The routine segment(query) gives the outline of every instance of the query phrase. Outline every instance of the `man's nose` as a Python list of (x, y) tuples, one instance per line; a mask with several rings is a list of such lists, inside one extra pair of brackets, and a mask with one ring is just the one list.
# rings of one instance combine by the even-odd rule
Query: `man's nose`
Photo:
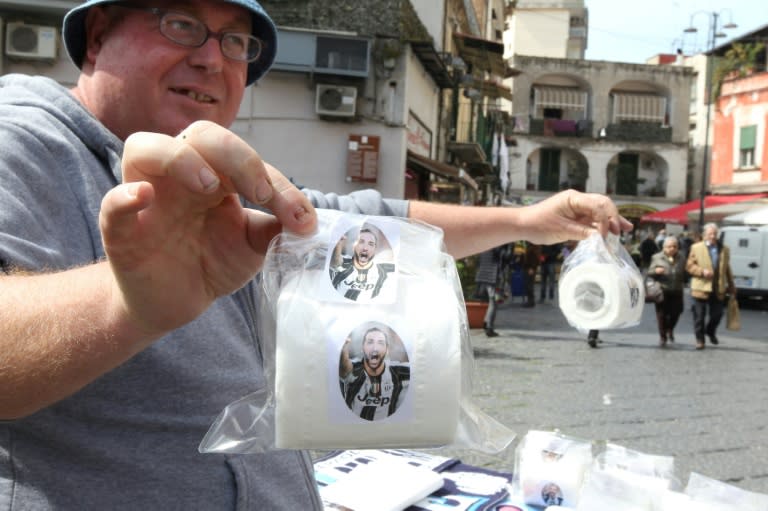
[(210, 73), (216, 73), (222, 71), (226, 57), (222, 54), (220, 43), (218, 39), (211, 37), (201, 47), (192, 49), (190, 54), (189, 61), (193, 66), (205, 68)]

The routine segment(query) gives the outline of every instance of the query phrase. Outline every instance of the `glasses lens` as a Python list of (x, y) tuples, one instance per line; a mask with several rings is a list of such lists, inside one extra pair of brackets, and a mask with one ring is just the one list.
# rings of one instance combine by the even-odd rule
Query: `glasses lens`
[(236, 60), (252, 62), (256, 60), (260, 57), (262, 50), (262, 45), (259, 39), (250, 35), (242, 33), (226, 33), (221, 39), (221, 43), (222, 53), (229, 58)]
[(190, 16), (178, 13), (170, 12), (164, 14), (161, 20), (160, 26), (160, 30), (162, 34), (171, 40), (180, 44), (191, 46), (198, 46), (202, 44), (207, 37), (207, 29), (202, 22)]
[(262, 45), (261, 40), (249, 34), (243, 33), (225, 33), (221, 34), (211, 33), (203, 22), (191, 16), (175, 12), (168, 12), (163, 14), (160, 23), (160, 33), (172, 41), (186, 46), (197, 47), (202, 46), (210, 36), (219, 38), (222, 54), (228, 58), (240, 61), (252, 62), (257, 60), (262, 52)]

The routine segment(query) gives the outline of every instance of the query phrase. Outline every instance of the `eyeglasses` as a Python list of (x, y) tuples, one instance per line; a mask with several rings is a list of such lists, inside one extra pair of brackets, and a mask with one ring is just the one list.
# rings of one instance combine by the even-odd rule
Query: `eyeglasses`
[(219, 41), (222, 54), (229, 59), (246, 62), (253, 62), (259, 59), (263, 50), (263, 44), (260, 39), (250, 34), (237, 32), (213, 32), (200, 20), (190, 15), (174, 11), (167, 11), (159, 8), (149, 7), (144, 7), (120, 3), (120, 7), (150, 12), (158, 17), (160, 34), (169, 40), (183, 46), (197, 48), (201, 47), (212, 37)]

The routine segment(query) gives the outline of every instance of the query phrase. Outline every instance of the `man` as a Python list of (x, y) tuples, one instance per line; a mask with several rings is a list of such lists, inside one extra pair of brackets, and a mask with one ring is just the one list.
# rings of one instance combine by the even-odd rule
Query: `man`
[(736, 292), (730, 262), (730, 249), (718, 240), (718, 226), (712, 222), (704, 225), (702, 241), (692, 244), (686, 264), (686, 271), (691, 275), (690, 286), (693, 303), (692, 309), (697, 350), (705, 349), (705, 333), (713, 345), (719, 344), (716, 331), (724, 312), (726, 295)]
[(535, 280), (541, 257), (541, 249), (539, 245), (529, 242), (526, 245), (525, 252), (523, 256), (522, 264), (525, 280), (526, 300), (522, 307), (535, 307)]
[[(594, 231), (618, 233), (631, 227), (607, 197), (568, 191), (526, 208), (470, 208), (382, 199), (372, 190), (345, 197), (300, 191), (226, 127), (233, 123), (246, 87), (265, 73), (274, 60), (277, 30), (255, 0), (177, 0), (171, 10), (133, 6), (166, 7), (170, 2), (117, 3), (109, 0), (92, 0), (74, 7), (63, 22), (65, 48), (82, 73), (71, 92), (45, 77), (0, 76), (0, 269), (0, 382), (0, 504), (0, 508), (48, 509), (320, 509), (309, 454), (299, 451), (277, 451), (251, 456), (196, 453), (200, 440), (224, 405), (266, 386), (257, 327), (258, 275), (269, 240), (282, 230), (309, 234), (317, 228), (316, 206), (368, 214), (409, 216), (444, 228), (446, 245), (457, 258), (522, 237), (545, 243), (584, 238)], [(243, 206), (258, 203), (260, 211)]]
[(640, 244), (639, 249), (641, 256), (641, 269), (647, 269), (650, 263), (651, 258), (655, 253), (659, 251), (659, 247), (654, 236), (653, 232), (649, 231), (646, 236), (646, 237)]
[(385, 331), (377, 327), (372, 327), (365, 332), (362, 339), (362, 359), (352, 360), (349, 354), (350, 339), (346, 341), (342, 349), (339, 374), (342, 391), (346, 403), (355, 415), (370, 421), (378, 420), (392, 415), (400, 406), (406, 394), (410, 378), (410, 367), (408, 363), (395, 363), (387, 359), (389, 351), (389, 340)]
[(393, 263), (374, 264), (374, 259), (376, 255), (378, 241), (373, 231), (369, 228), (362, 227), (353, 245), (353, 253), (351, 257), (342, 255), (342, 248), (347, 238), (342, 238), (335, 248), (330, 267), (330, 275), (333, 285), (345, 298), (355, 301), (369, 301), (379, 295), (388, 276), (395, 268)]
[(541, 250), (541, 268), (540, 272), (541, 278), (541, 287), (539, 297), (539, 302), (543, 302), (548, 298), (551, 302), (554, 298), (556, 285), (556, 277), (555, 272), (557, 263), (560, 259), (562, 251), (562, 244), (544, 245)]

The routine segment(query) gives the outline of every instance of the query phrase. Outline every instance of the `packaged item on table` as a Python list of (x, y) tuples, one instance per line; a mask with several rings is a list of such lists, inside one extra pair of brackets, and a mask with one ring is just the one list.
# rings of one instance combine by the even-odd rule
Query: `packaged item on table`
[(513, 494), (522, 496), (526, 504), (543, 507), (552, 505), (574, 507), (578, 504), (582, 484), (585, 473), (593, 461), (592, 443), (562, 435), (556, 432), (529, 431), (516, 449)]

